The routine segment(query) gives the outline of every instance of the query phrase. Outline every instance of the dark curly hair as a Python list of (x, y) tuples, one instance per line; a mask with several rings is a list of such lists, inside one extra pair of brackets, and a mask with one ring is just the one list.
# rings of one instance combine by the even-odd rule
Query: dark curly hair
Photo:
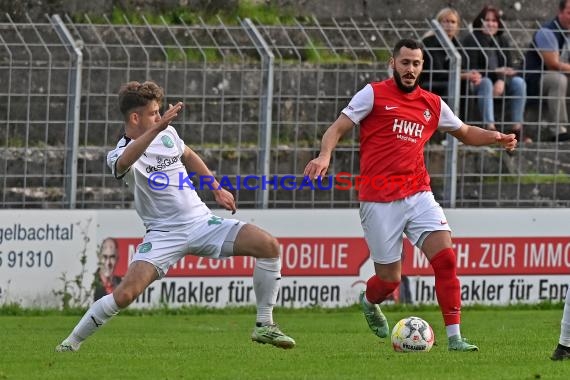
[(160, 106), (164, 97), (164, 91), (159, 85), (152, 81), (144, 81), (142, 84), (136, 81), (132, 81), (121, 85), (118, 93), (120, 110), (126, 120), (128, 119), (128, 115), (137, 108), (146, 106), (150, 101), (156, 101)]

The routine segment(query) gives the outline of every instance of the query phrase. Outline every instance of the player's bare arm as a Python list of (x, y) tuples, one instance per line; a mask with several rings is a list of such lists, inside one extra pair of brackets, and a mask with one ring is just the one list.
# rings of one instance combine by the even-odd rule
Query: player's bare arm
[(230, 192), (225, 189), (221, 188), (219, 183), (203, 161), (193, 150), (186, 146), (181, 159), (188, 172), (192, 172), (199, 176), (208, 177), (213, 178), (212, 186), (214, 198), (219, 205), (225, 209), (235, 212), (237, 209), (234, 197)]
[(330, 161), (332, 153), (341, 137), (354, 127), (354, 124), (352, 120), (344, 114), (341, 113), (337, 120), (330, 126), (324, 134), (322, 140), (320, 153), (318, 157), (310, 161), (305, 168), (304, 172), (304, 176), (308, 176), (312, 179), (315, 179), (326, 174)]
[[(175, 119), (184, 105), (181, 101), (174, 105), (169, 105), (169, 107), (161, 118), (157, 107), (154, 107), (150, 105), (144, 108), (140, 112), (132, 112), (129, 118), (128, 126), (126, 126), (127, 136), (134, 139), (127, 147), (121, 156), (117, 161), (116, 166), (117, 173), (124, 173), (136, 162), (160, 132), (167, 128), (171, 121)], [(157, 121), (149, 128), (145, 130), (136, 127), (142, 124), (142, 119), (146, 117), (155, 117)]]
[(517, 141), (514, 134), (504, 134), (497, 131), (492, 131), (465, 124), (461, 124), (463, 125), (458, 129), (449, 133), (465, 144), (475, 146), (483, 146), (495, 144), (499, 144), (504, 147), (508, 151), (513, 151), (517, 145)]

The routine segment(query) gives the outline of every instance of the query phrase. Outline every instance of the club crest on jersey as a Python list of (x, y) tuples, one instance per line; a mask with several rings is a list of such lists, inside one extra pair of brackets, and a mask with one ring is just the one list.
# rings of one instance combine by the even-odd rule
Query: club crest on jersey
[(430, 113), (429, 109), (426, 109), (423, 114), (424, 117), (426, 121), (429, 121), (431, 117), (431, 113)]
[(161, 140), (164, 146), (168, 148), (172, 148), (174, 145), (172, 139), (168, 136), (165, 135), (161, 137)]

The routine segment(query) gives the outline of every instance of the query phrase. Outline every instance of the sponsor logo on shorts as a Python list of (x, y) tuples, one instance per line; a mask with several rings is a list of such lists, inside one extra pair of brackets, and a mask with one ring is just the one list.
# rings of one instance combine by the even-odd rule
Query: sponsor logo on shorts
[(213, 216), (207, 221), (208, 226), (213, 225), (220, 225), (222, 222), (223, 218), (217, 216)]
[(151, 251), (152, 247), (152, 243), (151, 242), (147, 242), (140, 245), (139, 244), (138, 251), (140, 253), (146, 253), (150, 251)]

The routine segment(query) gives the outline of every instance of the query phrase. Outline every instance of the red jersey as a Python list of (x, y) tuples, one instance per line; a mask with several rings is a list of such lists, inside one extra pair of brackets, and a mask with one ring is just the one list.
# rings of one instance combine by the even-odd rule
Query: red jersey
[(360, 122), (360, 179), (359, 200), (373, 202), (389, 202), (401, 199), (422, 191), (431, 191), (430, 180), (424, 161), (424, 146), (438, 128), (441, 111), (441, 97), (424, 90), (418, 86), (410, 93), (402, 92), (392, 78), (384, 81), (371, 83), (374, 94), (373, 110)]

